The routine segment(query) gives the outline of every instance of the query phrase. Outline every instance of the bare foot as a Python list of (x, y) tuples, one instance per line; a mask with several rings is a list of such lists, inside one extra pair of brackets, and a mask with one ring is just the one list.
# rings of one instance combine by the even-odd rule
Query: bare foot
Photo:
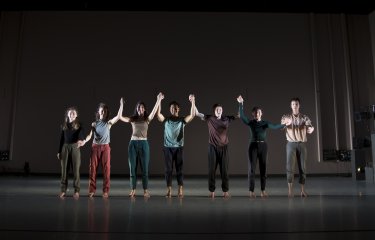
[(90, 197), (88, 198), (93, 198), (94, 196), (94, 192), (90, 192), (88, 196)]
[(224, 198), (230, 198), (230, 196), (229, 192), (224, 192), (223, 195)]
[(268, 197), (268, 193), (264, 191), (261, 191), (261, 197), (264, 198)]
[(144, 197), (146, 198), (150, 198), (150, 194), (148, 190), (144, 190)]
[(307, 197), (308, 196), (306, 192), (305, 191), (301, 191), (301, 197)]
[(209, 197), (213, 199), (214, 197), (215, 199), (215, 192), (210, 192)]
[(108, 192), (104, 192), (102, 197), (104, 198), (108, 198), (109, 196)]
[(167, 198), (171, 198), (172, 196), (171, 186), (170, 188), (169, 186), (165, 197)]
[(294, 197), (293, 188), (293, 183), (289, 183), (288, 181), (288, 196), (289, 198), (293, 198)]
[(73, 196), (74, 199), (79, 199), (79, 193), (77, 192), (75, 192)]
[(135, 197), (135, 189), (132, 189), (129, 194), (129, 197)]
[(183, 198), (184, 194), (183, 196), (183, 186), (179, 186), (178, 191), (178, 196), (179, 198)]
[(59, 195), (60, 198), (65, 198), (66, 193), (65, 192), (61, 192)]
[(251, 191), (250, 192), (249, 194), (250, 198), (256, 198), (256, 196), (255, 192)]
[(289, 198), (293, 198), (294, 196), (293, 192), (292, 191), (288, 191), (288, 196)]

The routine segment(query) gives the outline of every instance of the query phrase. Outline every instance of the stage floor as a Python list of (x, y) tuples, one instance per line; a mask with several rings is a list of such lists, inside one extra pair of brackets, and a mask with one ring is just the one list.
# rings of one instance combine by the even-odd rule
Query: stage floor
[[(0, 235), (2, 240), (15, 239), (144, 239), (251, 239), (350, 239), (375, 239), (375, 184), (362, 181), (353, 181), (351, 177), (308, 177), (306, 187), (309, 198), (298, 197), (299, 186), (295, 183), (295, 198), (288, 198), (286, 179), (281, 177), (269, 177), (267, 185), (268, 198), (264, 199), (258, 197), (254, 199), (248, 198), (247, 177), (231, 177), (230, 182), (231, 199), (222, 199), (221, 182), (218, 177), (216, 199), (208, 199), (207, 178), (185, 178), (185, 196), (182, 200), (174, 196), (169, 199), (165, 198), (165, 184), (162, 178), (151, 178), (149, 184), (151, 199), (143, 199), (141, 186), (138, 182), (138, 196), (132, 199), (127, 196), (129, 189), (129, 180), (124, 178), (112, 178), (110, 195), (109, 199), (102, 199), (101, 194), (102, 178), (98, 179), (98, 188), (96, 196), (91, 199), (87, 197), (88, 177), (81, 177), (81, 197), (77, 200), (73, 199), (71, 189), (65, 199), (58, 198), (59, 188), (59, 176), (51, 177), (31, 176), (27, 177), (15, 176), (0, 176)], [(259, 178), (256, 178), (256, 192), (259, 196)]]

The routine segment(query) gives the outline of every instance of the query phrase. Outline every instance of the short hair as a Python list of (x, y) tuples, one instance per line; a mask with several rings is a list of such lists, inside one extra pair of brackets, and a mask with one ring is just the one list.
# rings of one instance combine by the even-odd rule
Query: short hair
[(253, 107), (251, 112), (253, 113), (251, 114), (256, 114), (258, 110), (262, 110), (260, 107), (256, 106), (254, 107)]
[(294, 101), (300, 103), (300, 99), (298, 97), (294, 97), (292, 98), (291, 98), (290, 102)]
[(212, 108), (213, 110), (214, 112), (217, 107), (222, 107), (222, 105), (218, 103), (217, 103), (215, 104), (214, 104)]
[(178, 106), (176, 107), (180, 107), (179, 103), (175, 101), (171, 101), (169, 104), (169, 108), (170, 107), (173, 105)]

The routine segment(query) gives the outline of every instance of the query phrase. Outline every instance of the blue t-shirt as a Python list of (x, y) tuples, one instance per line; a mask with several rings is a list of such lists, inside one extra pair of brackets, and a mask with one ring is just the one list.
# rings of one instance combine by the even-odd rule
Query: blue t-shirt
[(183, 147), (184, 143), (184, 128), (186, 124), (186, 123), (183, 117), (179, 117), (169, 116), (171, 117), (166, 117), (163, 123), (164, 123), (164, 146), (167, 147)]

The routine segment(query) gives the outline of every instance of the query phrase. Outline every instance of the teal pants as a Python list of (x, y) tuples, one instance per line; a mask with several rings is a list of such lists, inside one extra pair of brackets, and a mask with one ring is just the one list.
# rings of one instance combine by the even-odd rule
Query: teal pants
[(143, 189), (148, 189), (148, 183), (149, 167), (150, 155), (149, 144), (147, 140), (131, 140), (128, 147), (128, 158), (130, 173), (130, 185), (131, 189), (136, 189), (137, 181), (137, 168), (138, 164), (140, 165), (142, 173), (142, 181)]

